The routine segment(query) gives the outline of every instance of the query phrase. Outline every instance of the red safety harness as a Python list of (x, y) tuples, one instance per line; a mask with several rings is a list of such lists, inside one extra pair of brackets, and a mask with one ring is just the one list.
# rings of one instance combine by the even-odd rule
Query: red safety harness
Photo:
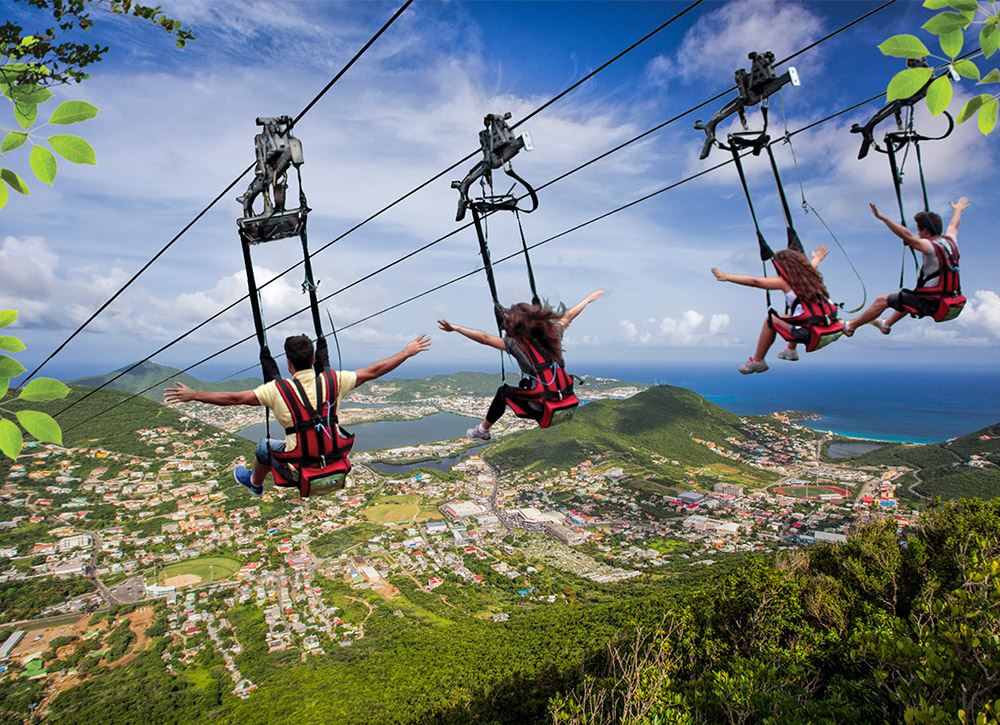
[[(967, 299), (962, 295), (959, 276), (959, 253), (954, 240), (947, 236), (943, 236), (930, 240), (938, 261), (938, 271), (926, 277), (921, 273), (918, 277), (916, 288), (909, 291), (916, 295), (938, 301), (938, 306), (932, 317), (937, 323), (954, 319), (961, 313)], [(922, 312), (904, 304), (902, 309), (915, 317), (923, 316)]]
[[(789, 325), (807, 328), (810, 337), (805, 343), (805, 352), (811, 352), (817, 350), (838, 339), (844, 332), (843, 324), (837, 318), (837, 306), (826, 297), (821, 295), (817, 301), (810, 302), (802, 301), (796, 297), (790, 306), (790, 311), (802, 306), (802, 313), (794, 316), (779, 315), (772, 307), (768, 311), (768, 325), (786, 341), (800, 342), (789, 333), (773, 324), (772, 317), (777, 316)], [(775, 263), (775, 268), (781, 278), (787, 282), (789, 281), (783, 269)]]
[[(542, 429), (571, 420), (580, 401), (573, 392), (573, 379), (566, 371), (562, 360), (556, 361), (530, 343), (516, 340), (524, 352), (531, 366), (531, 370), (525, 371), (530, 377), (522, 380), (522, 388), (507, 397), (507, 405), (514, 413), (516, 417), (536, 420)], [(526, 383), (531, 387), (524, 387)]]
[(277, 468), (271, 467), (276, 486), (297, 488), (301, 496), (320, 495), (343, 488), (351, 466), (348, 457), (354, 443), (354, 436), (339, 426), (337, 414), (338, 389), (336, 375), (327, 368), (316, 375), (316, 392), (317, 408), (313, 408), (300, 381), (277, 378), (274, 382), (292, 417), (292, 426), (285, 429), (286, 434), (296, 433), (295, 449), (271, 453), (272, 458), (298, 473), (298, 481), (288, 480), (280, 474)]

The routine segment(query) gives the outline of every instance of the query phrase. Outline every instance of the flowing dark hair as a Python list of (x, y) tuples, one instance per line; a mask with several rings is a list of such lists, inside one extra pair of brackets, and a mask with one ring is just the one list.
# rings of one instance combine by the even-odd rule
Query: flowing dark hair
[(518, 341), (526, 342), (544, 351), (554, 360), (562, 360), (560, 336), (553, 323), (562, 317), (563, 311), (553, 309), (548, 304), (536, 305), (525, 303), (517, 303), (503, 310), (505, 315), (504, 328), (508, 335)]
[(808, 258), (800, 252), (789, 249), (783, 249), (774, 254), (773, 262), (779, 274), (789, 285), (797, 297), (804, 302), (819, 302), (820, 298), (829, 296), (821, 275), (813, 266)]

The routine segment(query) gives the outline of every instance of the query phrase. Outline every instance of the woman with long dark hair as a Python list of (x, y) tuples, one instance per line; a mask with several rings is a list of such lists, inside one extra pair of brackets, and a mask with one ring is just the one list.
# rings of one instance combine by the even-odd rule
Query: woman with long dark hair
[[(535, 367), (528, 350), (533, 348), (558, 365), (563, 363), (562, 337), (565, 329), (587, 305), (605, 293), (602, 288), (589, 295), (572, 308), (556, 310), (547, 305), (534, 305), (526, 303), (518, 303), (504, 310), (504, 336), (500, 337), (478, 330), (454, 325), (445, 320), (438, 320), (439, 328), (447, 332), (455, 331), (476, 342), (509, 353), (517, 362), (522, 372), (527, 376), (531, 376)], [(530, 377), (526, 377), (520, 386), (501, 385), (496, 394), (483, 422), (467, 431), (469, 439), (490, 440), (489, 428), (505, 413), (507, 401), (535, 383)]]
[(809, 328), (787, 321), (804, 315), (807, 305), (817, 306), (827, 301), (829, 294), (816, 267), (826, 254), (825, 244), (812, 254), (812, 261), (799, 251), (788, 249), (779, 250), (772, 259), (779, 274), (774, 277), (757, 277), (746, 275), (727, 274), (715, 268), (711, 270), (717, 280), (751, 287), (784, 292), (789, 312), (786, 316), (772, 314), (766, 319), (762, 328), (754, 355), (739, 367), (741, 374), (762, 373), (770, 368), (763, 359), (776, 338), (776, 329), (790, 342), (788, 349), (778, 356), (784, 359), (796, 360), (795, 343), (807, 343), (810, 338)]

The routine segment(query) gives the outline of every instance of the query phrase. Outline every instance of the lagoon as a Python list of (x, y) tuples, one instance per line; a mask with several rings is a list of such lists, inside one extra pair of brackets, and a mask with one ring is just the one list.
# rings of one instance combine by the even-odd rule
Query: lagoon
[[(468, 428), (474, 425), (477, 419), (446, 412), (441, 412), (417, 420), (403, 421), (385, 421), (355, 425), (348, 430), (356, 436), (353, 452), (375, 451), (392, 448), (425, 444), (464, 436)], [(265, 436), (265, 423), (258, 423), (238, 432), (239, 435), (255, 442)], [(282, 438), (283, 434), (280, 426), (272, 420), (270, 435), (274, 438)], [(399, 472), (399, 466), (393, 469)]]

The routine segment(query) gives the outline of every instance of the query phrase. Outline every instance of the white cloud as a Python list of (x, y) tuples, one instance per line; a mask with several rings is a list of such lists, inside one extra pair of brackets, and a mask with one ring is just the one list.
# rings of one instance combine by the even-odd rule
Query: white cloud
[(676, 318), (664, 317), (660, 319), (650, 318), (637, 324), (629, 320), (623, 320), (619, 322), (626, 344), (640, 346), (691, 347), (699, 346), (728, 347), (732, 345), (732, 340), (723, 334), (729, 327), (730, 319), (728, 314), (712, 314), (707, 324), (705, 315), (689, 308)]
[(971, 296), (957, 321), (973, 335), (986, 333), (994, 342), (1000, 341), (1000, 295), (991, 290), (978, 290)]
[(776, 59), (780, 60), (815, 40), (822, 32), (822, 23), (819, 17), (799, 3), (775, 0), (735, 0), (710, 13), (702, 16), (685, 35), (673, 63), (666, 63), (659, 57), (649, 66), (649, 73), (655, 77), (656, 69), (662, 73), (674, 69), (686, 80), (731, 81), (736, 68), (749, 68), (748, 51), (772, 51)]

